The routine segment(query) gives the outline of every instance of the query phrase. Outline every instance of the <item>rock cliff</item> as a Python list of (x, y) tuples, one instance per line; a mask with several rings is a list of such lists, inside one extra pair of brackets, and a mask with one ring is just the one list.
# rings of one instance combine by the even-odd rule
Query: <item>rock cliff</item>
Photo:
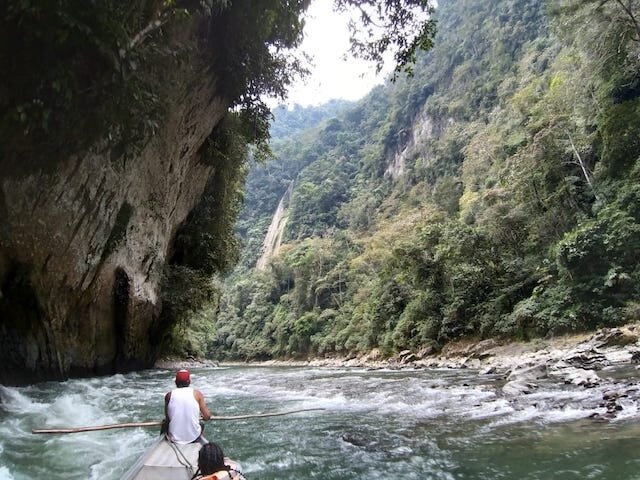
[(176, 231), (199, 200), (213, 168), (199, 162), (198, 149), (227, 110), (230, 101), (219, 97), (209, 76), (209, 78), (170, 108), (162, 130), (144, 147), (136, 158), (125, 160), (110, 151), (67, 158), (51, 172), (43, 169), (26, 174), (1, 173), (0, 182), (0, 362), (0, 383), (12, 384), (77, 375), (100, 374), (150, 366), (157, 355), (160, 310), (159, 287), (165, 260), (170, 254)]
[(288, 218), (287, 213), (294, 184), (292, 180), (280, 201), (274, 214), (263, 243), (261, 255), (256, 264), (257, 270), (265, 270), (269, 261), (278, 251), (281, 244), (284, 231)]

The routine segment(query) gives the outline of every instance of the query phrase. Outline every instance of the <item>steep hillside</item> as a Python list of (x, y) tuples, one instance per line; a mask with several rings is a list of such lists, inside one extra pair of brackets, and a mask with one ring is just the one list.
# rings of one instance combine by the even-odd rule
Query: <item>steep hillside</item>
[[(439, 33), (433, 51), (418, 58), (414, 75), (375, 89), (363, 101), (313, 130), (299, 134), (274, 148), (280, 159), (264, 168), (278, 173), (278, 181), (295, 179), (282, 244), (266, 270), (236, 272), (225, 291), (207, 349), (209, 356), (253, 358), (363, 352), (378, 347), (388, 354), (408, 348), (439, 347), (453, 338), (503, 335), (525, 338), (619, 323), (638, 316), (640, 239), (639, 136), (640, 115), (639, 42), (635, 16), (637, 1), (626, 11), (619, 2), (571, 1), (549, 4), (542, 0), (503, 0), (492, 2), (454, 0), (442, 3), (437, 12)], [(248, 201), (249, 216), (262, 222), (258, 229), (240, 228), (254, 260), (286, 185), (275, 188), (252, 183), (248, 196), (272, 199), (259, 206)]]
[(259, 258), (263, 253), (264, 240), (279, 204), (284, 199), (288, 205), (291, 196), (287, 193), (301, 171), (316, 159), (323, 146), (316, 140), (314, 132), (327, 120), (333, 118), (348, 108), (352, 102), (334, 100), (324, 105), (316, 107), (302, 107), (297, 105), (290, 110), (283, 107), (276, 108), (273, 113), (275, 119), (270, 129), (271, 137), (270, 144), (276, 159), (265, 164), (256, 163), (251, 167), (246, 183), (244, 204), (237, 223), (237, 230), (244, 243), (238, 271), (245, 271), (254, 267)]

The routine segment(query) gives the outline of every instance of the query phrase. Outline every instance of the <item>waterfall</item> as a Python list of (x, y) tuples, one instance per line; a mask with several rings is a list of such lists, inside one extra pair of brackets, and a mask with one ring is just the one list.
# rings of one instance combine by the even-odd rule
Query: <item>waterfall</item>
[(264, 270), (272, 256), (277, 253), (281, 243), (284, 230), (288, 218), (285, 214), (288, 208), (294, 183), (292, 180), (281, 199), (274, 214), (263, 243), (261, 251), (261, 255), (256, 264), (257, 270)]

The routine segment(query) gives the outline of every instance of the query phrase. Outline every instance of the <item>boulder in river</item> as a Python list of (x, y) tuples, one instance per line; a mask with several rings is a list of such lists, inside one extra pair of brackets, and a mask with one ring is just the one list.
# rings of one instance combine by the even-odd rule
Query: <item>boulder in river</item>
[(600, 370), (609, 365), (608, 361), (604, 354), (598, 350), (596, 348), (590, 341), (588, 343), (580, 345), (567, 353), (562, 359), (563, 362), (573, 367), (589, 370)]
[(576, 368), (569, 368), (562, 371), (562, 376), (566, 384), (571, 384), (588, 388), (598, 386), (601, 380), (595, 371)]
[(526, 365), (520, 368), (516, 368), (511, 371), (507, 378), (507, 381), (518, 381), (522, 382), (533, 381), (545, 378), (548, 376), (546, 363), (539, 363), (541, 364)]
[(537, 384), (529, 382), (522, 380), (515, 380), (507, 382), (503, 387), (502, 390), (505, 395), (512, 396), (518, 396), (524, 394), (529, 394), (538, 388)]

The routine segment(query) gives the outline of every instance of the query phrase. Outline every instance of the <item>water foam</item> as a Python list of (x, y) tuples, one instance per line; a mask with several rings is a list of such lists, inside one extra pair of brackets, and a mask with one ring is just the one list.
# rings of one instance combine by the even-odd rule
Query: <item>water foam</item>
[(19, 415), (23, 415), (37, 413), (46, 411), (48, 405), (34, 400), (24, 394), (17, 388), (6, 387), (0, 384), (0, 409), (12, 414)]
[[(593, 413), (607, 413), (601, 405), (605, 386), (588, 389), (543, 382), (532, 394), (510, 397), (501, 394), (501, 379), (477, 375), (469, 371), (368, 371), (357, 369), (239, 368), (203, 369), (193, 372), (194, 386), (202, 390), (212, 410), (218, 415), (290, 410), (301, 408), (325, 408), (327, 412), (311, 412), (283, 417), (219, 423), (207, 426), (208, 438), (221, 442), (232, 458), (241, 461), (247, 473), (266, 478), (365, 478), (383, 471), (408, 479), (453, 479), (461, 472), (479, 473), (466, 478), (491, 478), (480, 456), (474, 456), (479, 441), (497, 453), (515, 437), (520, 442), (540, 440), (535, 428), (545, 426), (545, 442), (554, 441), (554, 449), (580, 456), (582, 436), (571, 425)], [(131, 429), (58, 436), (32, 436), (29, 430), (35, 426), (68, 426), (156, 419), (163, 415), (163, 394), (173, 386), (173, 371), (151, 371), (102, 378), (43, 384), (18, 388), (0, 387), (0, 480), (10, 480), (40, 476), (57, 479), (86, 477), (97, 480), (116, 480), (155, 439), (155, 429)], [(624, 421), (638, 417), (638, 398), (632, 395), (618, 399), (623, 408), (613, 422), (607, 424), (608, 434), (626, 429)], [(564, 431), (579, 443), (567, 447)], [(477, 470), (459, 470), (475, 460)], [(599, 439), (599, 429), (594, 429), (588, 442)], [(496, 475), (510, 471), (508, 465), (495, 470)]]
[(55, 399), (48, 409), (47, 419), (50, 427), (75, 426), (94, 425), (114, 422), (113, 416), (106, 413), (100, 405), (95, 405), (100, 401), (94, 396), (86, 396), (76, 393), (71, 394), (64, 394)]
[(11, 474), (9, 470), (5, 467), (4, 466), (0, 466), (0, 480), (14, 480), (14, 478)]

